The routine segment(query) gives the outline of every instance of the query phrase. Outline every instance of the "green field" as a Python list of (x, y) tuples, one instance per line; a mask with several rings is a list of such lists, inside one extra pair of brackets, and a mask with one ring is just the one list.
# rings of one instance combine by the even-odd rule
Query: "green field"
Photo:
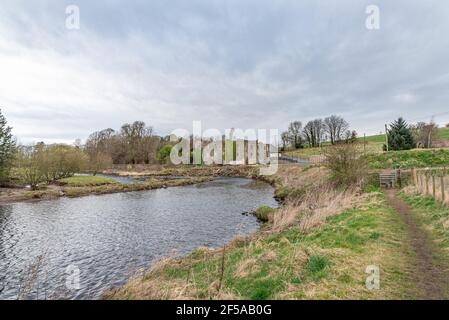
[(376, 169), (382, 169), (393, 168), (400, 169), (411, 168), (434, 167), (440, 167), (449, 166), (449, 150), (445, 149), (415, 149), (417, 150), (397, 151), (393, 151), (376, 154), (371, 154), (366, 157), (371, 168)]
[(359, 136), (358, 141), (362, 142), (365, 140), (366, 142), (373, 143), (385, 143), (385, 135), (383, 134), (378, 134), (380, 135), (367, 136), (366, 138), (362, 137), (360, 137)]
[[(366, 146), (365, 149), (366, 153), (371, 154), (371, 153), (376, 154), (383, 152), (383, 146), (385, 143), (385, 134), (380, 134), (378, 135), (374, 135), (365, 137), (359, 137), (358, 140), (361, 143), (366, 142)], [(306, 148), (294, 150), (285, 151), (283, 154), (294, 157), (305, 158), (309, 158), (312, 156), (321, 155), (323, 149), (319, 147), (315, 148), (310, 148), (306, 147)], [(439, 128), (438, 140), (439, 139), (449, 140), (449, 128)]]
[[(379, 135), (367, 136), (365, 141), (370, 142), (385, 143), (385, 134), (380, 134)], [(438, 139), (445, 139), (443, 140), (449, 139), (449, 128), (445, 128), (447, 127), (443, 128), (439, 128), (438, 131)], [(364, 138), (362, 137), (361, 137), (357, 139), (361, 142), (363, 142)]]
[(441, 128), (440, 127), (439, 132), (438, 138), (441, 139), (449, 139), (449, 128)]

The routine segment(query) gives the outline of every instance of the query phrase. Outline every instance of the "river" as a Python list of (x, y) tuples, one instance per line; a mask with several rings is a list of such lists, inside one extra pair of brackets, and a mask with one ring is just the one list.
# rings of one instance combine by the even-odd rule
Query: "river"
[(148, 268), (158, 259), (176, 254), (184, 255), (201, 246), (221, 247), (237, 235), (248, 235), (258, 230), (259, 224), (254, 216), (241, 214), (263, 205), (276, 206), (272, 187), (265, 183), (241, 178), (219, 178), (213, 181), (195, 185), (147, 191), (72, 198), (61, 198), (57, 200), (0, 205), (0, 299), (96, 299), (107, 289), (122, 285), (131, 277)]

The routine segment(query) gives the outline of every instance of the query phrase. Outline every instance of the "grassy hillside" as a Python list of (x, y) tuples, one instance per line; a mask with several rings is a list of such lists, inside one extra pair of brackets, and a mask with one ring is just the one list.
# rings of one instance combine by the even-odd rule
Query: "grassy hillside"
[[(416, 150), (400, 151), (393, 151), (376, 154), (371, 154), (366, 157), (371, 168), (376, 169), (398, 168), (402, 169), (407, 168), (432, 167), (438, 167), (449, 166), (449, 150), (445, 149), (430, 149), (425, 150), (421, 149)], [(388, 163), (391, 162), (391, 165)]]
[[(370, 142), (385, 143), (385, 134), (380, 134), (379, 135), (367, 136), (365, 141)], [(447, 127), (443, 128), (439, 128), (438, 131), (438, 139), (445, 139), (443, 140), (449, 139), (449, 128), (445, 128)], [(360, 137), (358, 140), (362, 142), (363, 141), (363, 137)]]
[(440, 127), (439, 132), (438, 138), (441, 139), (445, 139), (445, 140), (449, 139), (449, 128), (441, 128)]
[(365, 142), (378, 143), (385, 143), (385, 135), (383, 134), (378, 134), (380, 135), (367, 136), (366, 138), (360, 137), (359, 136), (358, 141), (363, 142), (365, 140), (367, 141)]
[[(366, 152), (375, 154), (383, 152), (383, 146), (385, 143), (385, 134), (380, 134), (378, 135), (368, 136), (364, 139), (363, 137), (359, 137), (358, 141), (362, 143), (365, 141), (366, 143)], [(322, 152), (322, 148), (303, 148), (305, 149), (292, 150), (284, 152), (286, 155), (295, 157), (304, 158), (310, 158), (311, 156), (320, 155)], [(449, 140), (449, 128), (439, 128), (438, 140), (439, 139)]]

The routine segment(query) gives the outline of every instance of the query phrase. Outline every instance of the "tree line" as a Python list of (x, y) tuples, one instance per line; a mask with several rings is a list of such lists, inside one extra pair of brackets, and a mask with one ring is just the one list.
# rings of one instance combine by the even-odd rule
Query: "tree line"
[(172, 148), (168, 137), (162, 137), (155, 135), (153, 129), (141, 121), (122, 125), (119, 132), (109, 128), (91, 134), (83, 146), (79, 140), (72, 145), (62, 144), (46, 144), (42, 142), (31, 145), (18, 145), (12, 134), (12, 128), (7, 125), (6, 119), (2, 114), (0, 109), (0, 184), (4, 185), (13, 180), (18, 180), (34, 188), (44, 182), (49, 183), (71, 176), (79, 172), (88, 171), (95, 174), (114, 164), (138, 164), (167, 163)]
[[(108, 128), (91, 134), (83, 146), (79, 141), (73, 145), (40, 143), (26, 146), (18, 145), (12, 134), (12, 129), (0, 111), (0, 184), (12, 178), (20, 180), (34, 187), (42, 182), (52, 182), (62, 178), (68, 177), (82, 171), (89, 171), (95, 174), (114, 164), (139, 164), (166, 163), (169, 158), (172, 146), (169, 137), (161, 137), (155, 134), (152, 127), (148, 126), (142, 121), (122, 125), (119, 131)], [(349, 130), (349, 123), (341, 117), (336, 115), (332, 115), (324, 119), (319, 118), (309, 121), (303, 127), (301, 121), (294, 121), (289, 125), (288, 130), (281, 134), (282, 144), (284, 150), (289, 148), (318, 147), (325, 141), (333, 145), (356, 141), (357, 132)], [(438, 126), (432, 121), (428, 123), (420, 122), (410, 126), (402, 117), (390, 124), (387, 130), (387, 142), (384, 146), (384, 150), (406, 150), (418, 147), (431, 148), (437, 138)]]
[(110, 128), (92, 133), (88, 138), (85, 145), (85, 150), (89, 157), (94, 170), (99, 169), (112, 164), (147, 164), (166, 161), (168, 156), (167, 151), (170, 147), (169, 138), (155, 135), (152, 127), (147, 125), (141, 121), (136, 121), (131, 124), (124, 124), (118, 132)]
[[(357, 132), (349, 129), (349, 123), (342, 117), (336, 115), (332, 115), (324, 119), (318, 118), (307, 122), (304, 127), (300, 121), (294, 121), (289, 124), (288, 129), (281, 134), (282, 146), (282, 150), (294, 149), (298, 149), (306, 147), (319, 147), (322, 143), (326, 142), (334, 145), (342, 143), (353, 142), (357, 140)], [(428, 123), (424, 122), (420, 122), (410, 125), (401, 117), (388, 125), (386, 134), (388, 139), (383, 147), (384, 151), (389, 150), (407, 150), (415, 148), (432, 148), (438, 138), (438, 125), (432, 121)], [(448, 123), (445, 128), (449, 128)]]
[(301, 121), (294, 121), (289, 124), (288, 129), (281, 134), (282, 145), (282, 149), (286, 150), (290, 148), (295, 149), (299, 149), (305, 147), (306, 145), (310, 147), (318, 147), (324, 142), (328, 142), (333, 145), (343, 142), (354, 141), (357, 139), (357, 132), (349, 130), (349, 123), (342, 117), (336, 115), (332, 115), (323, 119), (319, 118), (308, 121), (303, 127)]

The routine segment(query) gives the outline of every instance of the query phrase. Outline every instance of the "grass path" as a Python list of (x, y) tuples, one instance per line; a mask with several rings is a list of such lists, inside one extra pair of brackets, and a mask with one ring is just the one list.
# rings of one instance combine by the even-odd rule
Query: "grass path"
[(437, 258), (443, 254), (434, 243), (430, 235), (423, 227), (420, 222), (413, 213), (413, 208), (408, 204), (396, 196), (396, 190), (388, 190), (387, 195), (388, 203), (398, 214), (401, 218), (405, 226), (409, 244), (414, 252), (415, 262), (413, 276), (418, 291), (417, 296), (418, 299), (426, 299), (439, 300), (447, 298), (447, 286), (449, 278), (446, 271), (447, 267), (444, 262)]

